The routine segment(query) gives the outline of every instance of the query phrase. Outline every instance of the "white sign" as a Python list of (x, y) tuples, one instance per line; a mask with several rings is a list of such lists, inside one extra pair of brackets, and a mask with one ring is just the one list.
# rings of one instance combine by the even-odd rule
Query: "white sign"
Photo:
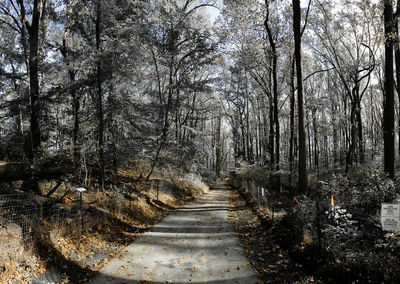
[(382, 229), (386, 231), (395, 231), (400, 230), (400, 204), (393, 204), (383, 203), (381, 207), (381, 219)]

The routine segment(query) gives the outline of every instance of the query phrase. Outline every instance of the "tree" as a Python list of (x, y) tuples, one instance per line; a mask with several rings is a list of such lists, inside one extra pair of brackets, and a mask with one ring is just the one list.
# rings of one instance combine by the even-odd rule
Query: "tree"
[(298, 128), (299, 150), (299, 161), (298, 172), (299, 176), (298, 185), (298, 193), (305, 193), (308, 188), (307, 165), (307, 161), (306, 139), (304, 127), (304, 109), (303, 86), (302, 64), (301, 57), (302, 59), (301, 50), (301, 13), (300, 0), (293, 0), (293, 27), (295, 46), (295, 52), (297, 87), (298, 116)]
[(314, 24), (314, 30), (319, 42), (312, 47), (323, 65), (330, 64), (326, 70), (334, 69), (338, 81), (342, 84), (343, 92), (342, 100), (343, 106), (343, 110), (347, 116), (344, 122), (346, 134), (346, 172), (354, 162), (359, 162), (363, 163), (365, 159), (364, 151), (365, 147), (364, 130), (362, 112), (363, 105), (362, 104), (363, 98), (366, 93), (371, 82), (371, 76), (376, 67), (375, 56), (375, 52), (379, 45), (374, 36), (369, 23), (369, 19), (359, 20), (362, 16), (369, 15), (374, 8), (373, 4), (367, 3), (358, 3), (348, 2), (344, 3), (346, 10), (333, 14), (332, 8), (325, 2), (318, 0), (317, 8), (320, 12)]
[[(397, 5), (396, 10), (394, 17), (394, 27), (397, 40), (396, 39), (394, 43), (395, 55), (396, 77), (396, 84), (395, 84), (398, 97), (398, 103), (399, 101), (398, 107), (400, 112), (400, 39), (399, 27), (400, 7), (400, 1), (397, 1)], [(398, 115), (398, 140), (400, 141), (400, 115)], [(398, 144), (398, 153), (400, 156), (400, 142)]]
[(150, 178), (158, 162), (162, 151), (168, 141), (170, 129), (175, 126), (175, 140), (181, 147), (185, 141), (183, 137), (187, 128), (185, 124), (191, 121), (190, 116), (195, 114), (195, 108), (188, 112), (182, 110), (186, 102), (189, 109), (196, 101), (197, 94), (206, 91), (209, 78), (200, 74), (207, 74), (205, 67), (211, 65), (213, 59), (216, 46), (211, 37), (209, 31), (195, 26), (196, 21), (201, 22), (205, 20), (196, 14), (201, 8), (214, 5), (212, 1), (203, 2), (188, 0), (181, 3), (170, 2), (165, 6), (155, 4), (153, 12), (158, 18), (149, 23), (151, 27), (148, 33), (149, 50), (152, 60), (151, 69), (155, 72), (156, 84), (156, 98), (161, 107), (162, 124), (153, 158), (146, 179)]
[[(275, 171), (280, 169), (280, 130), (279, 119), (278, 112), (279, 114), (278, 103), (278, 91), (277, 68), (277, 62), (278, 58), (275, 40), (272, 33), (269, 23), (270, 12), (269, 9), (269, 0), (265, 0), (266, 10), (266, 18), (264, 23), (267, 33), (269, 42), (272, 52), (272, 63), (273, 93), (273, 104), (274, 122), (275, 128), (273, 131), (275, 135), (275, 146), (271, 146), (272, 148), (276, 147), (274, 152), (273, 149), (271, 153), (275, 153), (275, 159), (271, 157), (274, 164)], [(273, 136), (273, 133), (269, 134)]]
[(384, 0), (384, 14), (385, 48), (385, 82), (384, 103), (383, 108), (384, 112), (383, 121), (384, 145), (384, 171), (390, 178), (394, 178), (395, 145), (394, 140), (394, 85), (393, 52), (394, 33), (393, 32), (393, 4), (392, 0)]

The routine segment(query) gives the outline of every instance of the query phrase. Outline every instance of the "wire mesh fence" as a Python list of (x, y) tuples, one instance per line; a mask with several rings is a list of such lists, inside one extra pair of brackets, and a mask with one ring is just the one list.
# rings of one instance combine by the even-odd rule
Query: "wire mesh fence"
[(93, 223), (86, 223), (86, 220), (92, 215), (99, 214), (99, 210), (95, 209), (95, 204), (101, 204), (108, 210), (102, 211), (112, 215), (122, 210), (120, 200), (127, 200), (131, 203), (129, 207), (132, 207), (135, 200), (146, 197), (158, 201), (161, 187), (168, 186), (168, 183), (158, 180), (152, 180), (133, 183), (123, 183), (118, 186), (110, 186), (105, 192), (93, 191), (80, 193), (73, 187), (69, 186), (64, 194), (60, 191), (60, 196), (55, 197), (52, 202), (39, 202), (29, 194), (8, 194), (0, 195), (0, 250), (3, 255), (10, 253), (16, 248), (22, 245), (26, 246), (32, 246), (35, 235), (39, 230), (42, 233), (47, 233), (62, 228), (70, 233), (80, 233), (86, 230), (90, 230)]
[(41, 211), (39, 206), (35, 201), (30, 199), (27, 194), (11, 194), (7, 195), (0, 195), (0, 248), (6, 248), (13, 243), (22, 243), (26, 245), (30, 244), (36, 229), (36, 226), (40, 218)]
[(245, 193), (249, 195), (255, 200), (259, 207), (268, 211), (271, 215), (273, 220), (276, 214), (281, 212), (280, 206), (277, 205), (281, 204), (277, 198), (277, 195), (275, 191), (269, 188), (257, 185), (254, 181), (250, 180), (243, 179), (238, 175), (234, 172), (231, 171), (229, 181), (232, 186), (242, 189)]
[[(72, 182), (64, 181), (59, 185), (53, 186), (55, 181), (41, 184), (43, 197), (31, 194), (8, 194), (0, 195), (0, 283), (32, 283), (33, 279), (40, 279), (42, 273), (50, 275), (42, 277), (53, 277), (52, 271), (47, 270), (57, 262), (62, 267), (63, 261), (71, 261), (83, 267), (89, 267), (95, 269), (99, 263), (105, 256), (110, 255), (134, 239), (155, 220), (162, 217), (165, 213), (175, 207), (175, 202), (192, 191), (187, 187), (190, 182), (184, 179), (175, 180), (155, 179), (150, 181), (125, 179), (120, 181), (108, 184), (104, 190), (100, 190), (96, 184), (88, 185), (85, 191), (81, 192)], [(48, 266), (47, 258), (55, 262)]]
[(272, 208), (274, 207), (275, 199), (275, 195), (274, 193), (269, 191), (265, 188), (257, 185), (253, 182), (249, 181), (243, 181), (243, 187), (246, 193), (249, 193), (257, 202), (259, 206)]

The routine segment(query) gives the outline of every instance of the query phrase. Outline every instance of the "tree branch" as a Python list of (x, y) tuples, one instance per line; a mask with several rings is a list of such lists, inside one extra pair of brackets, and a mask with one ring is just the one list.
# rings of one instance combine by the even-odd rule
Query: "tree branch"
[(308, 19), (309, 13), (311, 6), (312, 0), (309, 0), (309, 1), (306, 14), (305, 18), (305, 22), (300, 34), (301, 38), (305, 30), (308, 23)]
[(330, 68), (322, 70), (318, 70), (310, 74), (303, 79), (303, 81), (306, 81), (307, 80), (312, 76), (318, 73), (326, 72), (332, 70), (336, 69), (333, 67), (331, 68)]

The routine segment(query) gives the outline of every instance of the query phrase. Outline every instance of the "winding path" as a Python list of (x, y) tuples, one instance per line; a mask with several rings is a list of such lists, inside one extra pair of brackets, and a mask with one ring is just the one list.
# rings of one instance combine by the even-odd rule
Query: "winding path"
[(245, 257), (238, 238), (228, 219), (229, 190), (220, 182), (206, 194), (173, 213), (156, 225), (152, 229), (126, 248), (122, 257), (111, 260), (90, 283), (96, 284), (107, 283), (222, 283), (237, 283), (250, 284), (257, 283), (257, 278), (251, 266)]

